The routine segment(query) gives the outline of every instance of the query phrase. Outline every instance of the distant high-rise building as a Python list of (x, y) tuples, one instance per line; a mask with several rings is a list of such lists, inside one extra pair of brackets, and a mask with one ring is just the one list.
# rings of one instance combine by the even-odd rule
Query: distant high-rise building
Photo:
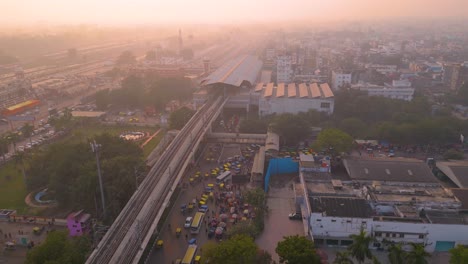
[(291, 82), (293, 77), (292, 58), (290, 55), (283, 55), (277, 57), (277, 83), (287, 83)]

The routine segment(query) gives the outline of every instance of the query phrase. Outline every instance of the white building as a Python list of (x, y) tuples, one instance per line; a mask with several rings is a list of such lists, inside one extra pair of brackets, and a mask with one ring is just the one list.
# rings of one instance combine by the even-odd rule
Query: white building
[[(309, 172), (305, 169), (301, 158), (300, 180), (304, 190), (304, 194), (307, 198), (301, 206), (303, 213), (308, 224), (308, 231), (315, 243), (333, 246), (347, 246), (353, 241), (348, 237), (352, 234), (359, 234), (361, 227), (370, 235), (376, 239), (371, 248), (387, 248), (391, 242), (402, 243), (404, 249), (411, 250), (409, 243), (419, 243), (424, 244), (427, 252), (442, 251), (447, 251), (459, 244), (468, 246), (468, 216), (460, 213), (468, 207), (468, 195), (454, 196), (454, 193), (440, 185), (426, 164), (421, 161), (395, 158), (391, 159), (345, 159), (344, 164), (350, 179), (335, 180), (332, 174)], [(461, 201), (460, 197), (466, 197), (465, 201)]]
[(276, 88), (273, 83), (269, 83), (264, 86), (257, 86), (254, 93), (259, 94), (259, 115), (262, 116), (273, 114), (291, 113), (296, 114), (300, 112), (306, 112), (311, 109), (332, 114), (334, 109), (334, 96), (328, 84), (320, 84), (314, 83), (307, 85), (304, 83), (297, 85), (295, 83), (291, 83), (287, 86), (283, 83), (279, 83)]
[(293, 76), (292, 61), (292, 57), (289, 55), (283, 55), (277, 57), (277, 83), (288, 83), (292, 81)]
[(350, 198), (326, 197), (312, 197), (310, 201), (312, 212), (309, 219), (309, 227), (312, 233), (313, 238), (316, 244), (323, 244), (335, 246), (346, 246), (353, 242), (348, 235), (360, 233), (361, 226), (369, 235), (373, 236), (376, 240), (371, 246), (374, 248), (386, 248), (385, 240), (390, 242), (402, 243), (406, 251), (411, 249), (409, 243), (421, 243), (425, 245), (425, 249), (429, 252), (440, 251), (446, 251), (459, 245), (468, 245), (468, 225), (464, 224), (466, 220), (461, 216), (456, 213), (434, 212), (428, 211), (426, 217), (372, 216), (369, 210), (371, 209), (364, 199)]
[(337, 90), (341, 89), (344, 85), (351, 84), (352, 78), (352, 77), (351, 73), (347, 73), (339, 72), (332, 71), (332, 75), (331, 80), (332, 89), (336, 91)]
[[(396, 86), (390, 85), (382, 86), (366, 83), (359, 83), (351, 86), (352, 89), (358, 89), (362, 91), (366, 91), (369, 96), (380, 96), (395, 99), (410, 101), (413, 99), (415, 89), (411, 87), (405, 86)], [(398, 85), (400, 81), (397, 81), (396, 85)]]

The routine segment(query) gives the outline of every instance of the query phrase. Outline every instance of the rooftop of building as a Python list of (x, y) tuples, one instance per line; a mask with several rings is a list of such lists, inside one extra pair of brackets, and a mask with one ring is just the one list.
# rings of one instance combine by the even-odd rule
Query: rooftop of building
[(74, 220), (78, 222), (85, 222), (90, 219), (91, 215), (86, 213), (84, 213), (84, 210), (80, 210), (80, 211), (70, 213), (67, 217), (67, 220)]
[(368, 204), (365, 199), (349, 198), (327, 197), (320, 196), (318, 197), (313, 197), (309, 198), (310, 203), (311, 205), (312, 213), (322, 213), (327, 216), (342, 217), (346, 217), (367, 218), (371, 217), (371, 208)]
[(451, 206), (455, 208), (460, 206), (460, 202), (449, 189), (444, 188), (441, 186), (406, 186), (384, 185), (379, 185), (381, 182), (376, 182), (371, 186), (367, 186), (372, 200), (377, 203), (387, 203), (410, 204), (429, 204), (434, 208), (441, 208)]
[(436, 167), (441, 171), (460, 188), (468, 188), (468, 161), (462, 161), (456, 161), (438, 162), (436, 163)]
[(427, 164), (422, 161), (413, 159), (394, 158), (392, 159), (374, 159), (351, 158), (342, 160), (348, 174), (352, 180), (361, 181), (371, 181), (392, 182), (404, 182), (436, 184), (438, 183), (437, 179), (432, 173)]
[(257, 57), (250, 55), (244, 55), (231, 60), (226, 63), (220, 67), (215, 71), (201, 81), (201, 85), (224, 84), (239, 87), (246, 83), (250, 86), (254, 84), (257, 78), (262, 67), (262, 63)]
[(254, 92), (261, 93), (262, 97), (267, 98), (311, 98), (324, 99), (333, 98), (334, 94), (327, 83), (317, 84), (319, 83), (312, 83), (308, 85), (305, 83), (301, 83), (297, 85), (294, 83), (290, 83), (286, 85), (285, 83), (280, 83), (276, 86), (274, 86), (274, 83), (258, 83), (255, 87)]

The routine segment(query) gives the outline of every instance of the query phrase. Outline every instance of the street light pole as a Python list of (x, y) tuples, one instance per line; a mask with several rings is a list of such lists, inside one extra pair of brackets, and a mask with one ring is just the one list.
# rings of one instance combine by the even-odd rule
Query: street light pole
[(101, 147), (101, 145), (96, 143), (95, 139), (94, 141), (90, 143), (92, 151), (95, 153), (96, 157), (97, 166), (99, 183), (103, 210), (103, 217), (105, 220), (106, 216), (106, 210), (104, 194), (102, 179), (100, 164), (99, 157), (99, 151)]

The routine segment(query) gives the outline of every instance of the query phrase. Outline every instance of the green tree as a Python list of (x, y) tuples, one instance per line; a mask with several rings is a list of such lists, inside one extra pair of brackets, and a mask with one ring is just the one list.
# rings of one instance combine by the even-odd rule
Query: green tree
[(467, 247), (464, 245), (457, 245), (457, 247), (450, 250), (450, 264), (463, 264), (468, 263), (468, 247)]
[(284, 237), (282, 241), (278, 242), (277, 246), (275, 250), (280, 258), (280, 263), (295, 264), (299, 264), (308, 263), (312, 264), (316, 263), (320, 263), (320, 259), (315, 251), (313, 242), (305, 237), (296, 235), (294, 236), (290, 236)]
[(344, 132), (348, 133), (355, 138), (365, 136), (365, 132), (367, 131), (367, 125), (361, 120), (357, 118), (352, 117), (341, 120), (339, 126)]
[(183, 107), (171, 113), (169, 119), (169, 124), (171, 129), (177, 129), (179, 130), (183, 128), (190, 119), (195, 113), (195, 111), (190, 109), (186, 107)]
[(305, 120), (300, 117), (300, 116), (287, 113), (283, 114), (274, 117), (271, 126), (272, 130), (279, 135), (281, 140), (287, 145), (296, 144), (307, 136), (309, 135), (310, 129), (310, 124)]
[(126, 50), (128, 51), (123, 51), (118, 58), (116, 62), (118, 63), (116, 64), (132, 64), (136, 63), (136, 58), (132, 51)]
[(322, 149), (326, 148), (327, 149), (332, 148), (332, 152), (336, 154), (343, 152), (347, 152), (351, 150), (353, 145), (353, 138), (348, 134), (342, 131), (337, 129), (332, 128), (328, 129), (322, 130), (319, 134), (315, 143), (315, 147), (318, 149)]
[(252, 238), (256, 238), (260, 233), (256, 226), (249, 221), (241, 221), (231, 227), (227, 232), (227, 236), (230, 237), (237, 235), (246, 235), (252, 237)]
[(348, 251), (338, 251), (336, 254), (335, 258), (333, 262), (333, 264), (353, 264), (353, 262)]
[(425, 246), (422, 244), (411, 243), (412, 249), (407, 255), (407, 264), (426, 264), (428, 263), (427, 258), (431, 256), (432, 255), (425, 251)]
[(392, 244), (388, 249), (389, 252), (388, 255), (389, 262), (392, 264), (401, 264), (405, 263), (406, 259), (406, 252), (402, 249), (402, 245), (398, 243), (399, 244)]
[[(46, 150), (36, 153), (31, 158), (28, 169), (27, 186), (30, 191), (40, 188), (47, 187), (57, 201), (60, 207), (72, 210), (83, 209), (96, 215), (102, 210), (96, 207), (95, 199), (100, 199), (100, 192), (97, 179), (96, 159), (87, 142), (72, 143), (58, 143), (50, 145)], [(106, 198), (109, 220), (113, 219), (125, 205), (135, 190), (134, 168), (143, 162), (142, 151), (137, 144), (106, 134), (93, 137), (102, 146), (99, 152)]]
[(237, 235), (216, 245), (208, 247), (203, 250), (204, 259), (204, 263), (221, 263), (230, 264), (247, 263), (245, 264), (255, 263), (257, 255), (258, 248), (257, 246), (251, 237), (243, 235)]
[(40, 264), (59, 263), (80, 264), (86, 262), (86, 255), (90, 250), (90, 243), (88, 237), (82, 237), (68, 238), (66, 231), (52, 231), (47, 236), (44, 242), (38, 245), (28, 252), (25, 264)]
[(31, 124), (27, 123), (22, 127), (22, 129), (21, 130), (25, 138), (28, 138), (30, 143), (32, 144), (32, 136), (34, 129), (34, 128)]
[(363, 228), (362, 227), (359, 234), (353, 234), (349, 237), (353, 239), (353, 244), (349, 245), (348, 250), (349, 250), (351, 255), (359, 262), (357, 263), (362, 263), (367, 259), (372, 259), (372, 254), (369, 248), (369, 244), (373, 241), (372, 237), (368, 236)]

